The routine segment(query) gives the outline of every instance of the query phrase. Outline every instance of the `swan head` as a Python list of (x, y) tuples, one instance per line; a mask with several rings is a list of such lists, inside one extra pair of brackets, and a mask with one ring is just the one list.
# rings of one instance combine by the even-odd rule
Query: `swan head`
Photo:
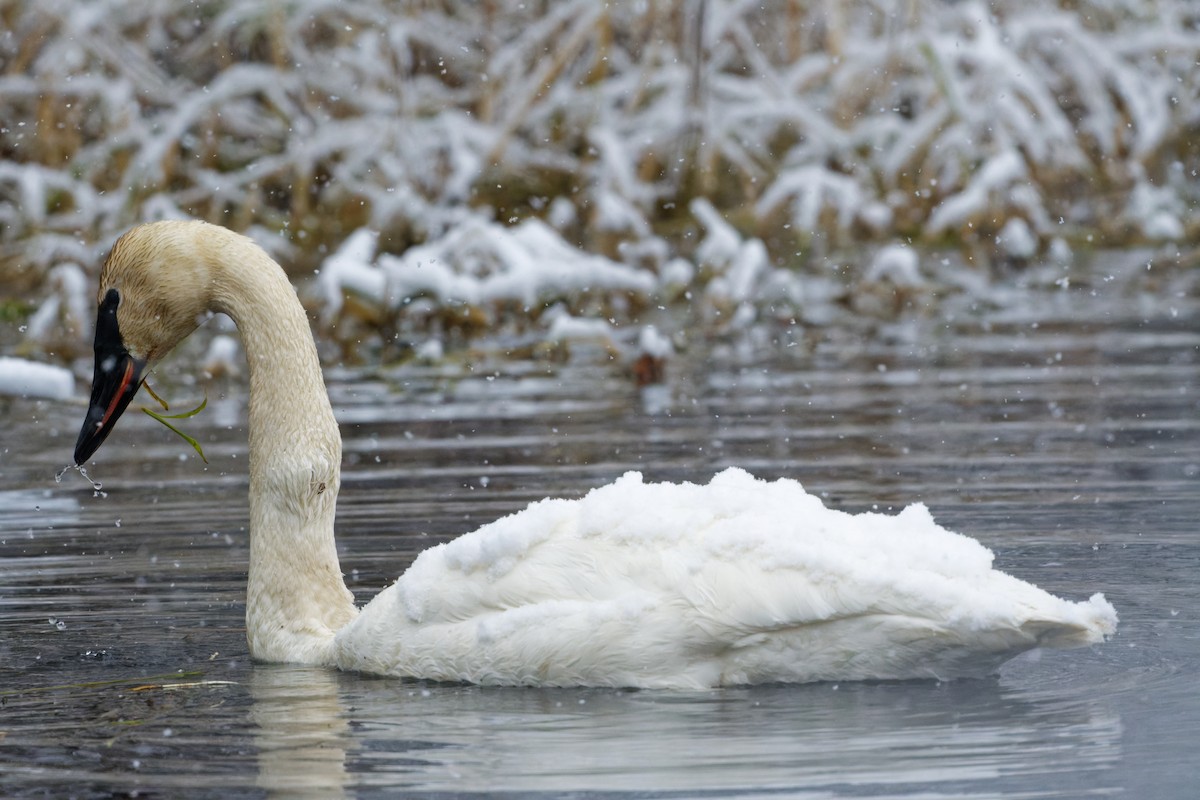
[(213, 306), (211, 295), (222, 253), (220, 243), (233, 233), (207, 223), (167, 221), (141, 225), (127, 232), (115, 243), (101, 271), (98, 293), (94, 376), (89, 406), (74, 452), (75, 464), (82, 464), (96, 452), (139, 389), (149, 369), (197, 327)]

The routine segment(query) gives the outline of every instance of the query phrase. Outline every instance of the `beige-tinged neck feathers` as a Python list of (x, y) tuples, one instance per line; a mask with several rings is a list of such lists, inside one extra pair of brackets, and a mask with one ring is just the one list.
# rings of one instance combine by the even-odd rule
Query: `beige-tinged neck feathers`
[(138, 226), (117, 240), (105, 264), (100, 281), (93, 399), (75, 453), (80, 464), (94, 454), (136, 392), (146, 370), (171, 350), (212, 312), (228, 313), (239, 327), (249, 368), (250, 502), (251, 549), (247, 627), (253, 654), (274, 661), (328, 662), (333, 633), (354, 617), (353, 599), (342, 581), (333, 536), (333, 519), (340, 478), (341, 439), (328, 399), (308, 319), (283, 269), (248, 238), (208, 223), (167, 221)]

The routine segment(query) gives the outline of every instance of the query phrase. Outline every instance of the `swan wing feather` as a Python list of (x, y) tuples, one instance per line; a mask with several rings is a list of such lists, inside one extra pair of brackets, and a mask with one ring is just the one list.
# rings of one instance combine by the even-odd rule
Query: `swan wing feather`
[(350, 669), (476, 683), (703, 687), (777, 680), (934, 677), (985, 672), (1040, 641), (1076, 644), (1101, 638), (1110, 609), (1101, 597), (1091, 619), (1079, 607), (991, 568), (992, 553), (976, 542), (937, 526), (923, 506), (910, 506), (898, 515), (846, 513), (828, 509), (793, 480), (762, 482), (739, 470), (726, 470), (707, 485), (646, 483), (634, 472), (577, 500), (545, 500), (455, 540), (423, 552), (404, 575), (372, 601), (338, 636), (339, 665)]

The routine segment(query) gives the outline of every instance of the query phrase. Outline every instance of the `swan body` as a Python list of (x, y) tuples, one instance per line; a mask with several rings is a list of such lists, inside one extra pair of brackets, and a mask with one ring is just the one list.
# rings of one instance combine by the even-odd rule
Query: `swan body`
[(707, 485), (647, 483), (634, 472), (577, 500), (545, 500), (419, 555), (407, 572), (360, 610), (343, 583), (334, 543), (334, 512), (340, 477), (340, 441), (307, 319), (282, 269), (248, 239), (206, 222), (161, 222), (137, 227), (116, 242), (100, 278), (93, 399), (74, 455), (81, 464), (98, 449), (154, 362), (192, 331), (204, 313), (229, 313), (241, 330), (250, 376), (250, 556), (246, 620), (250, 652), (260, 660), (317, 664), (377, 674), (504, 685), (592, 685), (675, 688), (824, 680), (946, 678), (987, 674), (1018, 653), (1039, 646), (1073, 647), (1098, 642), (1116, 630), (1116, 611), (1099, 593), (1080, 603), (1066, 601), (992, 568), (992, 554), (978, 542), (937, 526), (924, 506), (912, 505), (896, 516), (831, 511), (793, 480), (762, 481), (734, 468), (719, 474)]

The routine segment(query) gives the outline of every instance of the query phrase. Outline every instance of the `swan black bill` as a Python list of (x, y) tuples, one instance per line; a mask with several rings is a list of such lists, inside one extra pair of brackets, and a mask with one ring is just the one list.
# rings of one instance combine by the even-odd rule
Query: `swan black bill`
[(131, 355), (123, 344), (116, 313), (121, 298), (117, 289), (109, 289), (98, 308), (95, 342), (95, 365), (90, 404), (75, 448), (74, 457), (76, 465), (84, 463), (97, 451), (133, 398), (142, 382), (145, 363)]

